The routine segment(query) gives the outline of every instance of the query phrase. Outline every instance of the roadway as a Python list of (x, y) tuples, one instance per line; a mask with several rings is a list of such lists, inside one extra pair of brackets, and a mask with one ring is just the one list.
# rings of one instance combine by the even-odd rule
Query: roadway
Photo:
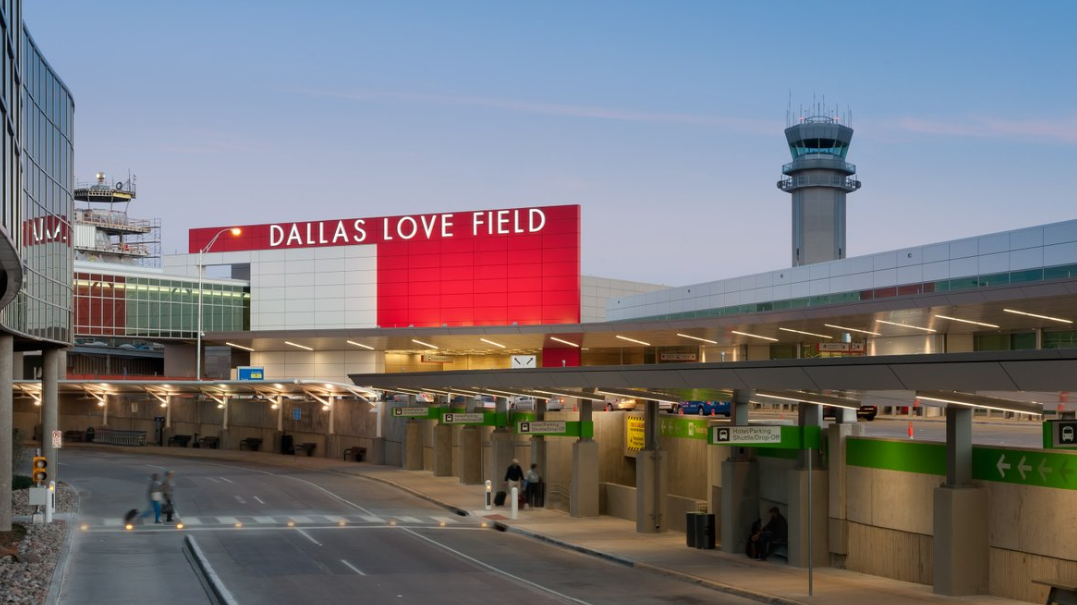
[[(750, 601), (664, 576), (634, 569), (510, 533), (495, 531), (482, 518), (462, 517), (386, 484), (312, 468), (270, 466), (244, 460), (220, 461), (167, 457), (94, 448), (63, 449), (58, 474), (81, 491), (81, 505), (77, 523), (85, 528), (74, 533), (59, 585), (57, 603), (76, 604), (165, 602), (182, 605), (207, 602), (206, 594), (182, 552), (182, 537), (192, 534), (226, 587), (239, 603), (288, 604), (323, 602), (468, 603), (480, 602), (629, 604), (669, 601), (684, 603), (703, 602), (742, 605)], [(119, 520), (126, 509), (146, 507), (145, 496), (150, 474), (167, 469), (174, 470), (177, 509), (185, 527), (149, 523), (126, 531)]]

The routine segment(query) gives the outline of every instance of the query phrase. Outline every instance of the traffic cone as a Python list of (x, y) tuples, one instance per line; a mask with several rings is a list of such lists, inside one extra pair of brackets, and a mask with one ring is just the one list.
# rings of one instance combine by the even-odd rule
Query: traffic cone
[(913, 422), (910, 420), (908, 424), (908, 437), (911, 439), (915, 438), (914, 437), (914, 433)]
[(682, 415), (683, 417), (684, 412), (683, 407), (678, 407), (679, 415)]
[(711, 417), (716, 416), (716, 409), (714, 408), (713, 407), (710, 415), (713, 416)]

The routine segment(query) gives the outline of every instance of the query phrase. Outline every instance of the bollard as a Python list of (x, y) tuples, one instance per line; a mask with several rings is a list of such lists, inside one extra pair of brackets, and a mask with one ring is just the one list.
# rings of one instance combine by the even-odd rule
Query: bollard
[(44, 523), (47, 525), (52, 522), (53, 511), (55, 504), (55, 481), (50, 481), (48, 488), (48, 492), (44, 509)]
[(512, 500), (511, 502), (510, 517), (512, 519), (516, 519), (518, 515), (518, 508), (519, 504), (518, 495), (518, 488), (514, 486), (511, 490), (510, 496)]
[(492, 508), (492, 480), (486, 480), (485, 485), (485, 510), (490, 511)]

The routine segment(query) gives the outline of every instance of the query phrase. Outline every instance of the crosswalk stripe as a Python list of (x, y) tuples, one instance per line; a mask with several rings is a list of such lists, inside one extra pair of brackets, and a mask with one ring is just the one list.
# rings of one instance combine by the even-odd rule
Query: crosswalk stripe
[(181, 520), (186, 526), (201, 525), (203, 522), (197, 517), (186, 517)]
[(289, 519), (297, 523), (311, 523), (312, 521), (310, 518), (306, 516), (297, 515), (289, 517)]
[(264, 516), (255, 516), (254, 519), (257, 523), (268, 524), (278, 523), (279, 521), (272, 517)]
[(324, 516), (329, 522), (338, 524), (341, 523), (346, 523), (349, 521), (343, 517), (339, 516), (331, 515), (326, 515)]
[(431, 518), (440, 523), (445, 524), (458, 523), (455, 519), (447, 517), (433, 517)]
[(421, 521), (415, 517), (405, 516), (400, 516), (395, 518), (399, 521), (410, 523), (420, 523)]
[(110, 527), (122, 526), (125, 524), (121, 521), (112, 519), (107, 519), (103, 521), (105, 526)]
[(239, 521), (236, 517), (224, 516), (217, 517), (218, 522), (226, 524), (233, 525)]
[(376, 516), (368, 515), (360, 516), (360, 518), (367, 522), (376, 523), (381, 523), (385, 520)]

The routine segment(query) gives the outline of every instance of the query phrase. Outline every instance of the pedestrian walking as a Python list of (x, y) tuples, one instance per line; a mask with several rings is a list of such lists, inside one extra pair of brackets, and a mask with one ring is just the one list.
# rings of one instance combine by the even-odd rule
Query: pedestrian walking
[(505, 491), (511, 496), (514, 486), (517, 490), (517, 496), (522, 495), (522, 482), (524, 478), (524, 473), (519, 463), (518, 459), (513, 459), (505, 474), (505, 481), (506, 487)]
[(173, 496), (174, 492), (173, 483), (174, 472), (170, 470), (165, 472), (165, 475), (161, 485), (163, 498), (162, 512), (165, 516), (165, 522), (170, 524), (173, 520), (173, 515), (175, 511), (174, 507)]
[(542, 478), (537, 469), (537, 464), (532, 463), (525, 477), (525, 488), (527, 499), (528, 507), (533, 508), (540, 504), (540, 494)]
[(154, 524), (161, 524), (160, 516), (163, 497), (162, 485), (158, 474), (154, 473), (151, 478), (147, 493), (147, 497), (150, 505), (151, 506), (141, 513), (138, 518), (141, 519), (149, 516), (152, 512), (154, 516)]

